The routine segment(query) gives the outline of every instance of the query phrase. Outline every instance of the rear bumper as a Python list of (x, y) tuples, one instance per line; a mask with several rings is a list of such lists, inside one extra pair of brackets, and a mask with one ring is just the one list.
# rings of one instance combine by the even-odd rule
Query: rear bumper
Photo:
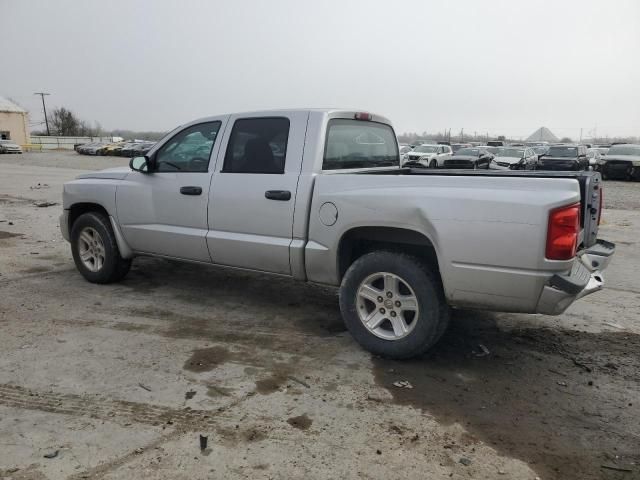
[(576, 300), (604, 288), (604, 278), (602, 273), (608, 266), (615, 251), (615, 244), (600, 239), (596, 244), (588, 249), (579, 252), (570, 272), (566, 274), (555, 274), (544, 287), (535, 312), (550, 315), (558, 315), (562, 313)]

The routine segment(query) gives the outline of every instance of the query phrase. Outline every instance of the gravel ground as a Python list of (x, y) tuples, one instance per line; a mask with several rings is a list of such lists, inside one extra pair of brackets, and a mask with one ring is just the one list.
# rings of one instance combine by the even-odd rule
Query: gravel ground
[(618, 181), (609, 180), (604, 182), (605, 184), (605, 195), (604, 199), (606, 208), (612, 209), (635, 210), (640, 210), (640, 182)]
[[(408, 362), (393, 362), (371, 357), (354, 343), (344, 329), (333, 290), (270, 277), (149, 258), (137, 258), (127, 279), (116, 285), (88, 285), (75, 270), (68, 247), (57, 231), (61, 185), (82, 171), (126, 164), (127, 159), (83, 157), (72, 152), (0, 156), (0, 449), (0, 479), (87, 478), (127, 479), (288, 478), (619, 479), (640, 479), (640, 282), (638, 238), (640, 233), (640, 183), (606, 182), (606, 209), (600, 236), (617, 243), (617, 253), (606, 274), (607, 289), (580, 300), (559, 317), (455, 311), (452, 325), (438, 346), (426, 357)], [(208, 436), (207, 449), (199, 450), (199, 435)], [(397, 381), (408, 381), (413, 388), (394, 387)]]

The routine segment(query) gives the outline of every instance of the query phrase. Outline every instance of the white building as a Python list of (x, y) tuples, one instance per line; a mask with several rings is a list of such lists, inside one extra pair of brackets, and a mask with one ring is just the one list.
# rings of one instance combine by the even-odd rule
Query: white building
[(28, 124), (27, 112), (17, 105), (4, 97), (0, 96), (0, 139), (8, 139), (19, 145), (25, 145), (30, 143)]

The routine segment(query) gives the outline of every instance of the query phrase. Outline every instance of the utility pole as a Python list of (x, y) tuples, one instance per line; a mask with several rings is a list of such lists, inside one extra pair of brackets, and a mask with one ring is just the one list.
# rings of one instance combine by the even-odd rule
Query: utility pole
[(50, 133), (48, 121), (46, 109), (44, 97), (50, 95), (49, 93), (43, 92), (35, 92), (34, 95), (39, 95), (41, 96), (44, 114), (47, 131), (47, 135), (50, 136)]
[(582, 140), (583, 130), (584, 129), (580, 128), (580, 139), (579, 143), (582, 143)]
[(464, 143), (464, 128), (462, 128), (461, 131), (461, 143)]

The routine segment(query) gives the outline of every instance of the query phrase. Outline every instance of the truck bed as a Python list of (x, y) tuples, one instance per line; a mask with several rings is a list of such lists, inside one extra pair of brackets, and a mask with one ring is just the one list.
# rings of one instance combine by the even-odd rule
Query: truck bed
[(581, 202), (581, 226), (583, 230), (582, 247), (590, 247), (596, 243), (597, 237), (599, 212), (600, 208), (600, 190), (602, 181), (600, 173), (592, 171), (542, 171), (520, 170), (512, 171), (504, 170), (433, 169), (404, 167), (399, 169), (390, 169), (386, 170), (378, 169), (359, 172), (363, 174), (396, 175), (448, 176), (475, 177), (501, 177), (512, 178), (516, 177), (539, 178), (572, 178), (577, 180), (580, 186)]

